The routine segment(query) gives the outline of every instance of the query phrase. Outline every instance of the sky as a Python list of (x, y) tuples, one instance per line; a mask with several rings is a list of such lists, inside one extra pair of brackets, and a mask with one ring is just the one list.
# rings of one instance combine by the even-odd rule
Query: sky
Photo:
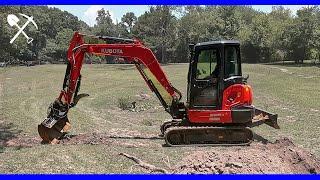
[[(146, 11), (149, 9), (148, 5), (52, 5), (48, 7), (55, 7), (65, 11), (67, 11), (76, 16), (80, 19), (87, 23), (89, 26), (93, 26), (96, 22), (95, 20), (97, 15), (97, 11), (103, 8), (106, 10), (109, 10), (112, 19), (114, 23), (121, 21), (121, 17), (127, 12), (134, 12), (134, 13), (137, 17), (141, 15)], [(272, 5), (253, 5), (252, 7), (257, 10), (259, 10), (265, 12), (271, 12), (272, 8)], [(294, 14), (295, 14), (297, 10), (307, 5), (284, 5), (285, 8), (289, 8), (292, 12)]]

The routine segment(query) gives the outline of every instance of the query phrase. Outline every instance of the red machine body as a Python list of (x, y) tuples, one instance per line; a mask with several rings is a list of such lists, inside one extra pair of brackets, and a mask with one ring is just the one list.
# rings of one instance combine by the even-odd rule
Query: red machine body
[(215, 110), (193, 109), (187, 109), (188, 113), (189, 121), (193, 123), (201, 123), (199, 124), (208, 123), (223, 123), (221, 124), (228, 123), (234, 123), (232, 119), (231, 110), (233, 107), (240, 106), (251, 106), (252, 104), (252, 89), (249, 85), (239, 84), (234, 84), (229, 87), (223, 91), (222, 109), (220, 110)]

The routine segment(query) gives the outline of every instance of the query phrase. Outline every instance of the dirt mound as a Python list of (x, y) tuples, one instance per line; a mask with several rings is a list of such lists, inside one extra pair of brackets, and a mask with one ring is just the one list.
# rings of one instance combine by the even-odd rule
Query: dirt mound
[(226, 147), (222, 149), (216, 149), (208, 151), (197, 151), (184, 158), (174, 169), (174, 173), (214, 173), (218, 174), (249, 173), (302, 173), (315, 174), (320, 172), (320, 160), (310, 153), (296, 146), (288, 139), (284, 138), (272, 143), (263, 144), (261, 143), (253, 143), (249, 146), (245, 147)]

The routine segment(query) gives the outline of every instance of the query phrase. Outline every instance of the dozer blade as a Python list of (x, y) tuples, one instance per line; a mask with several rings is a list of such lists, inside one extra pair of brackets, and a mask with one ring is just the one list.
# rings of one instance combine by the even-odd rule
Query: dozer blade
[(71, 129), (71, 125), (69, 122), (68, 118), (63, 118), (65, 119), (61, 119), (50, 128), (47, 127), (42, 124), (42, 123), (38, 125), (38, 132), (40, 136), (43, 140), (43, 144), (44, 143), (56, 144), (59, 143), (59, 139), (63, 136)]
[(279, 127), (277, 120), (278, 116), (279, 115), (268, 112), (265, 111), (257, 108), (255, 108), (255, 114), (252, 120), (252, 123), (250, 127), (253, 127), (258, 126), (262, 124), (266, 124), (276, 129), (280, 129), (280, 125)]
[(241, 127), (173, 127), (167, 129), (164, 136), (167, 145), (170, 146), (195, 146), (193, 145), (202, 146), (227, 145), (249, 145), (253, 140), (253, 132), (249, 128)]

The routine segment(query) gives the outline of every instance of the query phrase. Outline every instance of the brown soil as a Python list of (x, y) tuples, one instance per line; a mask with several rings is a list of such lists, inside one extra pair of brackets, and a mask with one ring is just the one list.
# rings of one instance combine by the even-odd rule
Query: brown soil
[(263, 144), (261, 143), (253, 143), (247, 147), (226, 147), (221, 150), (216, 150), (216, 149), (208, 151), (197, 151), (185, 157), (174, 169), (174, 173), (215, 173), (219, 174), (248, 173), (300, 173), (315, 174), (320, 172), (320, 160), (310, 153), (296, 146), (288, 139), (284, 138), (272, 143)]
[[(216, 173), (220, 174), (247, 173), (301, 173), (315, 174), (320, 172), (320, 160), (318, 159), (312, 154), (299, 147), (295, 146), (289, 139), (283, 138), (272, 143), (268, 142), (264, 143), (258, 142), (254, 142), (249, 146), (214, 147), (205, 150), (193, 152), (187, 155), (178, 163), (166, 171), (170, 173), (210, 173), (208, 174)], [(145, 147), (152, 148), (152, 146), (157, 145), (161, 146), (161, 143), (153, 141), (155, 139), (159, 139), (159, 136), (149, 135), (145, 135), (130, 131), (126, 131), (126, 133), (114, 135), (114, 134), (95, 133), (75, 135), (70, 135), (61, 140), (60, 144), (66, 145), (83, 144), (88, 144), (95, 145), (100, 144), (116, 146), (133, 147)], [(37, 137), (33, 138), (23, 137), (18, 137), (10, 140), (5, 143), (5, 147), (29, 147), (36, 146), (41, 144), (41, 139)]]

